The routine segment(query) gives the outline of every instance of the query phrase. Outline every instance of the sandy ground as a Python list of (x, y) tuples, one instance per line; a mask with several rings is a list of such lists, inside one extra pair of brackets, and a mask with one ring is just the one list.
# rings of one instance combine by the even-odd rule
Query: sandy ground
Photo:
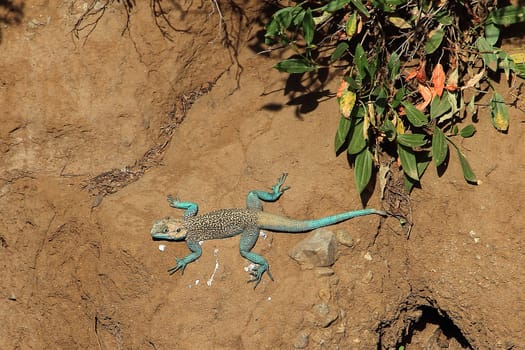
[[(408, 349), (525, 349), (524, 248), (523, 242), (525, 118), (522, 110), (511, 109), (510, 133), (503, 135), (492, 129), (485, 109), (476, 125), (478, 134), (460, 144), (483, 185), (465, 185), (454, 154), (445, 175), (439, 177), (431, 167), (413, 196), (414, 227), (408, 240), (396, 220), (361, 217), (333, 227), (351, 232), (353, 247), (339, 246), (337, 261), (331, 269), (302, 270), (287, 254), (304, 236), (269, 233), (266, 239), (260, 239), (255, 249), (270, 261), (275, 282), (265, 277), (256, 290), (246, 283), (248, 263), (238, 254), (239, 237), (203, 243), (204, 256), (187, 268), (185, 274), (169, 276), (165, 270), (188, 251), (184, 243), (170, 243), (162, 253), (148, 235), (154, 219), (183, 214), (169, 207), (165, 199), (168, 192), (198, 203), (202, 213), (218, 208), (243, 206), (248, 190), (269, 188), (281, 172), (288, 172), (290, 189), (277, 203), (265, 205), (265, 210), (300, 219), (313, 218), (362, 207), (347, 160), (334, 154), (333, 139), (339, 118), (334, 100), (297, 99), (307, 91), (335, 91), (338, 82), (329, 78), (322, 84), (287, 85), (286, 76), (271, 69), (276, 60), (257, 54), (261, 12), (256, 1), (220, 3), (220, 14), (212, 2), (163, 2), (175, 28), (162, 27), (173, 37), (171, 41), (162, 35), (147, 4), (112, 1), (97, 23), (97, 11), (80, 24), (98, 23), (75, 33), (74, 28), (90, 1), (19, 1), (0, 5), (2, 22), (0, 98), (3, 113), (0, 131), (0, 261), (3, 271), (0, 287), (0, 349), (84, 348), (103, 349), (374, 349), (406, 344)], [(366, 206), (381, 207), (376, 187)], [(504, 96), (513, 92), (501, 86)]]

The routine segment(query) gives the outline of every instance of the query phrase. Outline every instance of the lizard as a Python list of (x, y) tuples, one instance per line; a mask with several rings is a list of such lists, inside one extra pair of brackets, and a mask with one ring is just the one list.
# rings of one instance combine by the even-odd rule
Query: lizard
[(248, 282), (255, 282), (254, 290), (260, 282), (265, 271), (273, 282), (273, 277), (270, 272), (267, 260), (262, 256), (251, 251), (257, 241), (260, 229), (279, 232), (300, 233), (335, 224), (355, 217), (373, 214), (387, 216), (386, 212), (374, 209), (365, 209), (346, 212), (313, 220), (296, 220), (263, 211), (262, 201), (269, 202), (274, 202), (279, 199), (284, 192), (290, 188), (284, 185), (287, 174), (283, 173), (270, 192), (255, 190), (249, 192), (246, 199), (246, 208), (219, 209), (202, 215), (197, 215), (198, 205), (192, 202), (184, 202), (170, 195), (166, 196), (171, 207), (185, 210), (183, 218), (173, 218), (169, 217), (155, 221), (151, 230), (152, 240), (179, 241), (185, 241), (191, 253), (182, 258), (176, 258), (176, 265), (168, 269), (170, 275), (180, 270), (183, 275), (186, 266), (199, 258), (202, 254), (201, 241), (227, 238), (240, 235), (240, 255), (256, 265), (250, 273), (252, 277)]

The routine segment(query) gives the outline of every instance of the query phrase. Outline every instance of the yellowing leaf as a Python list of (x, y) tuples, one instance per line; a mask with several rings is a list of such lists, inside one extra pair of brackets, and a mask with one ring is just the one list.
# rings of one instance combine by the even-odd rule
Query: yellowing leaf
[(493, 118), (494, 126), (499, 130), (503, 131), (508, 130), (509, 124), (508, 118), (507, 120), (504, 115), (501, 111), (496, 111), (494, 114)]
[(390, 16), (392, 17), (388, 17), (389, 22), (391, 23), (398, 28), (403, 29), (411, 29), (412, 27), (406, 20), (400, 17), (396, 17)]
[(339, 104), (341, 113), (344, 117), (349, 118), (350, 116), (356, 101), (356, 96), (355, 92), (346, 90), (347, 91), (342, 92), (341, 98), (339, 100)]
[(351, 39), (356, 32), (357, 28), (357, 12), (353, 12), (349, 17), (346, 23), (346, 28), (345, 28), (348, 40)]
[(525, 63), (525, 53), (513, 53), (515, 54), (510, 54), (509, 56), (513, 61), (513, 62), (517, 64), (521, 64)]
[(495, 128), (500, 131), (507, 131), (509, 126), (509, 115), (503, 98), (500, 94), (495, 92), (491, 100), (491, 120)]
[(403, 134), (405, 133), (405, 129), (403, 124), (400, 118), (397, 118), (396, 129), (397, 133), (399, 134)]

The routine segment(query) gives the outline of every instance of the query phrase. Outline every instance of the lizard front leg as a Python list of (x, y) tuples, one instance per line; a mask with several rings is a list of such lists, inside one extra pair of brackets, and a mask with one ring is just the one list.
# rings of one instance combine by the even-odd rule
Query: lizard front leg
[(198, 210), (198, 206), (196, 203), (190, 202), (181, 202), (178, 197), (174, 198), (172, 195), (168, 195), (167, 198), (169, 205), (174, 208), (179, 209), (185, 209), (184, 217), (189, 217), (194, 216), (197, 214)]
[(180, 270), (182, 275), (185, 269), (188, 264), (198, 259), (202, 254), (202, 248), (198, 242), (194, 242), (186, 241), (188, 248), (193, 252), (183, 258), (176, 258), (176, 265), (168, 269), (169, 274), (171, 275)]
[(270, 202), (276, 201), (285, 191), (289, 189), (289, 186), (282, 187), (288, 174), (284, 173), (279, 177), (277, 184), (272, 187), (272, 192), (269, 192), (257, 190), (250, 191), (247, 197), (246, 204), (247, 202), (247, 208), (250, 209), (262, 210), (262, 204), (261, 200), (265, 201)]
[(270, 279), (273, 281), (273, 278), (269, 270), (269, 265), (266, 259), (260, 255), (250, 251), (254, 246), (257, 240), (259, 235), (259, 231), (257, 227), (253, 228), (247, 229), (241, 234), (240, 245), (240, 254), (245, 258), (258, 266), (250, 273), (253, 278), (247, 282), (255, 282), (254, 289), (257, 287), (261, 280), (264, 272), (267, 272)]

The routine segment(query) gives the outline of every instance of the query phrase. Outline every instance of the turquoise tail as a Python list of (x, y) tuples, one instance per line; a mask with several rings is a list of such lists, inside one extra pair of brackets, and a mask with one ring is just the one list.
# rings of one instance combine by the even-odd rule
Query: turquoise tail
[(258, 226), (262, 229), (284, 232), (294, 233), (310, 231), (322, 227), (333, 225), (340, 222), (348, 220), (355, 217), (375, 214), (383, 216), (387, 216), (386, 212), (381, 211), (374, 209), (363, 209), (354, 211), (346, 212), (314, 220), (296, 220), (287, 218), (279, 215), (263, 212), (258, 212)]

